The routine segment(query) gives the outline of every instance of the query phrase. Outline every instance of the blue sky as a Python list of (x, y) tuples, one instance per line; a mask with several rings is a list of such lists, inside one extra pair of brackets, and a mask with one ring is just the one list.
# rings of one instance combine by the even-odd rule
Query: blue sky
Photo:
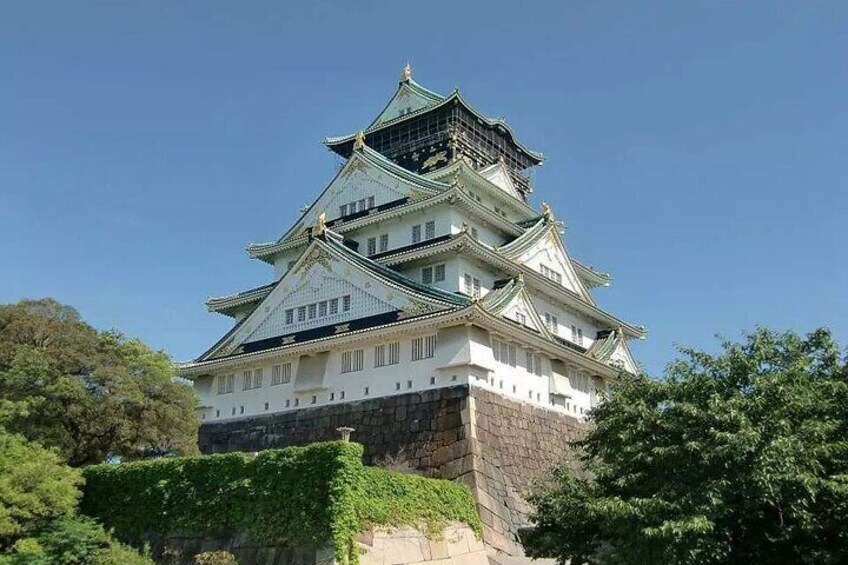
[(547, 162), (536, 173), (534, 204), (547, 200), (567, 226), (566, 243), (575, 256), (614, 275), (613, 287), (595, 292), (602, 306), (649, 329), (649, 339), (634, 345), (636, 355), (654, 376), (675, 356), (674, 343), (714, 350), (716, 332), (734, 338), (758, 324), (804, 332), (829, 325), (844, 345), (848, 340), (848, 266), (846, 259), (848, 90), (848, 2), (417, 2), (150, 2), (139, 3), (21, 2), (5, 5), (0, 35), (0, 303), (48, 295), (77, 307), (88, 321), (101, 328), (117, 327), (184, 361), (199, 354), (228, 328), (230, 319), (205, 312), (204, 299), (269, 282), (271, 267), (246, 257), (246, 244), (276, 239), (332, 178), (336, 161), (320, 143), (324, 136), (351, 133), (366, 125), (394, 91), (401, 66), (409, 59), (418, 82), (443, 93), (458, 85), (470, 101), (490, 116), (505, 116), (523, 143), (546, 154)]

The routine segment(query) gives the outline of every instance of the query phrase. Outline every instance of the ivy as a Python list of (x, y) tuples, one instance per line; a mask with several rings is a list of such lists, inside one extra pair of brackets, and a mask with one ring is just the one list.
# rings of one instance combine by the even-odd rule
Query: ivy
[(128, 543), (141, 544), (149, 534), (167, 534), (219, 536), (247, 530), (257, 541), (278, 545), (309, 545), (319, 547), (332, 541), (339, 563), (358, 562), (354, 539), (357, 533), (376, 526), (418, 526), (429, 532), (438, 532), (450, 521), (465, 522), (479, 534), (481, 527), (472, 495), (464, 485), (362, 466), (362, 445), (346, 442), (327, 442), (307, 446), (264, 451), (254, 457), (242, 453), (176, 458), (88, 467), (83, 470), (86, 481), (81, 507), (83, 512), (100, 520)]

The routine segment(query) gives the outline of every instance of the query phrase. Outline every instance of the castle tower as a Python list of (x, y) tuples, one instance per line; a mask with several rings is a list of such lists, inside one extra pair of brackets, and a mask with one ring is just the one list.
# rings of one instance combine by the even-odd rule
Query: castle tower
[(368, 127), (356, 134), (326, 139), (325, 145), (347, 161), (303, 215), (276, 241), (248, 246), (249, 256), (274, 266), (270, 284), (206, 301), (209, 310), (234, 318), (233, 328), (196, 360), (181, 366), (181, 375), (192, 380), (200, 398), (201, 446), (204, 451), (252, 450), (333, 438), (337, 426), (350, 426), (372, 460), (400, 460), (417, 472), (463, 480), (473, 489), (486, 525), (486, 541), (494, 550), (520, 554), (516, 535), (527, 515), (521, 492), (530, 477), (539, 474), (580, 430), (586, 415), (598, 400), (597, 392), (622, 373), (639, 370), (627, 346), (630, 339), (645, 337), (645, 329), (623, 321), (599, 306), (592, 291), (610, 284), (610, 277), (572, 258), (562, 235), (563, 227), (547, 204), (537, 211), (528, 204), (530, 169), (542, 163), (542, 155), (523, 146), (503, 120), (488, 118), (468, 104), (458, 90), (444, 97), (417, 84), (408, 65), (392, 98)]

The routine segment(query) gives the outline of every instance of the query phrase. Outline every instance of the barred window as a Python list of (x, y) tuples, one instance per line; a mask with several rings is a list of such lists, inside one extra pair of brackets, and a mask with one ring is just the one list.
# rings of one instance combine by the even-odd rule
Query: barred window
[(334, 315), (338, 313), (338, 310), (339, 302), (338, 298), (334, 298), (329, 300), (329, 313), (330, 315)]
[(311, 320), (315, 318), (317, 314), (317, 305), (316, 303), (312, 303), (307, 306), (308, 312), (308, 318)]
[(415, 361), (434, 357), (436, 345), (436, 335), (430, 335), (414, 338), (412, 341), (412, 353), (411, 357), (412, 361)]
[(327, 316), (328, 306), (327, 301), (320, 301), (318, 304), (318, 313), (319, 317), (323, 317)]
[(421, 241), (421, 225), (420, 224), (412, 226), (412, 243), (417, 243)]
[(285, 312), (285, 323), (286, 325), (290, 325), (294, 323), (294, 310), (292, 309), (287, 309)]
[(261, 388), (263, 381), (263, 369), (259, 368), (254, 370), (253, 377), (253, 388)]
[(342, 217), (347, 215), (347, 204), (346, 204), (339, 206), (339, 216)]
[(374, 207), (375, 205), (375, 197), (373, 196), (369, 196), (367, 199), (367, 205), (369, 209)]
[(386, 346), (382, 344), (375, 346), (374, 357), (374, 367), (381, 367), (386, 365), (385, 357), (386, 350)]
[(435, 238), (435, 221), (430, 220), (425, 223), (425, 239), (429, 240)]
[(297, 310), (297, 318), (298, 322), (302, 322), (306, 320), (306, 307), (304, 306), (299, 306)]
[(234, 388), (235, 376), (233, 373), (228, 375), (222, 375), (218, 377), (217, 394), (225, 394), (234, 392)]
[(472, 288), (473, 280), (471, 274), (464, 274), (463, 279), (464, 287), (466, 294), (471, 295), (472, 293)]
[(252, 386), (252, 371), (248, 370), (243, 372), (243, 390), (249, 390)]
[(351, 296), (349, 295), (344, 295), (342, 298), (342, 308), (344, 312), (350, 311), (351, 305)]
[(389, 235), (387, 234), (381, 234), (379, 240), (379, 251), (381, 252), (385, 252), (388, 250), (389, 244)]
[(342, 363), (341, 372), (344, 373), (354, 372), (363, 370), (364, 353), (362, 349), (357, 350), (347, 351), (342, 353)]
[(433, 283), (433, 267), (426, 267), (422, 269), (422, 283), (428, 285)]
[(558, 322), (557, 317), (547, 312), (544, 315), (545, 323), (549, 330), (554, 334), (558, 334)]
[(444, 264), (440, 264), (435, 266), (434, 271), (434, 280), (437, 282), (445, 281), (446, 276), (445, 272), (446, 270)]
[(291, 363), (283, 363), (285, 364), (275, 365), (272, 367), (271, 386), (290, 383), (291, 379)]
[(367, 239), (367, 255), (370, 256), (375, 255), (377, 251), (377, 237), (371, 237)]
[(368, 206), (367, 205), (367, 199), (360, 199), (359, 202), (359, 210), (360, 212), (366, 210)]
[(481, 295), (481, 281), (477, 278), (473, 278), (473, 285), (472, 289), (471, 296), (478, 299)]

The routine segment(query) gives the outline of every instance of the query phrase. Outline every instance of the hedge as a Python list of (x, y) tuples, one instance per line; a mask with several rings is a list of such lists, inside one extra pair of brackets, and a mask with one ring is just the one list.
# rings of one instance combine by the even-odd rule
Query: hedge
[(435, 533), (450, 521), (465, 522), (479, 534), (481, 527), (472, 496), (464, 485), (362, 466), (362, 445), (346, 442), (329, 442), (262, 452), (255, 456), (238, 453), (91, 466), (82, 470), (86, 480), (81, 507), (83, 512), (100, 520), (120, 538), (130, 543), (140, 544), (151, 534), (166, 534), (219, 536), (247, 530), (257, 541), (277, 545), (303, 545), (320, 547), (332, 541), (338, 562), (358, 562), (354, 541), (355, 534), (374, 526), (413, 525)]

